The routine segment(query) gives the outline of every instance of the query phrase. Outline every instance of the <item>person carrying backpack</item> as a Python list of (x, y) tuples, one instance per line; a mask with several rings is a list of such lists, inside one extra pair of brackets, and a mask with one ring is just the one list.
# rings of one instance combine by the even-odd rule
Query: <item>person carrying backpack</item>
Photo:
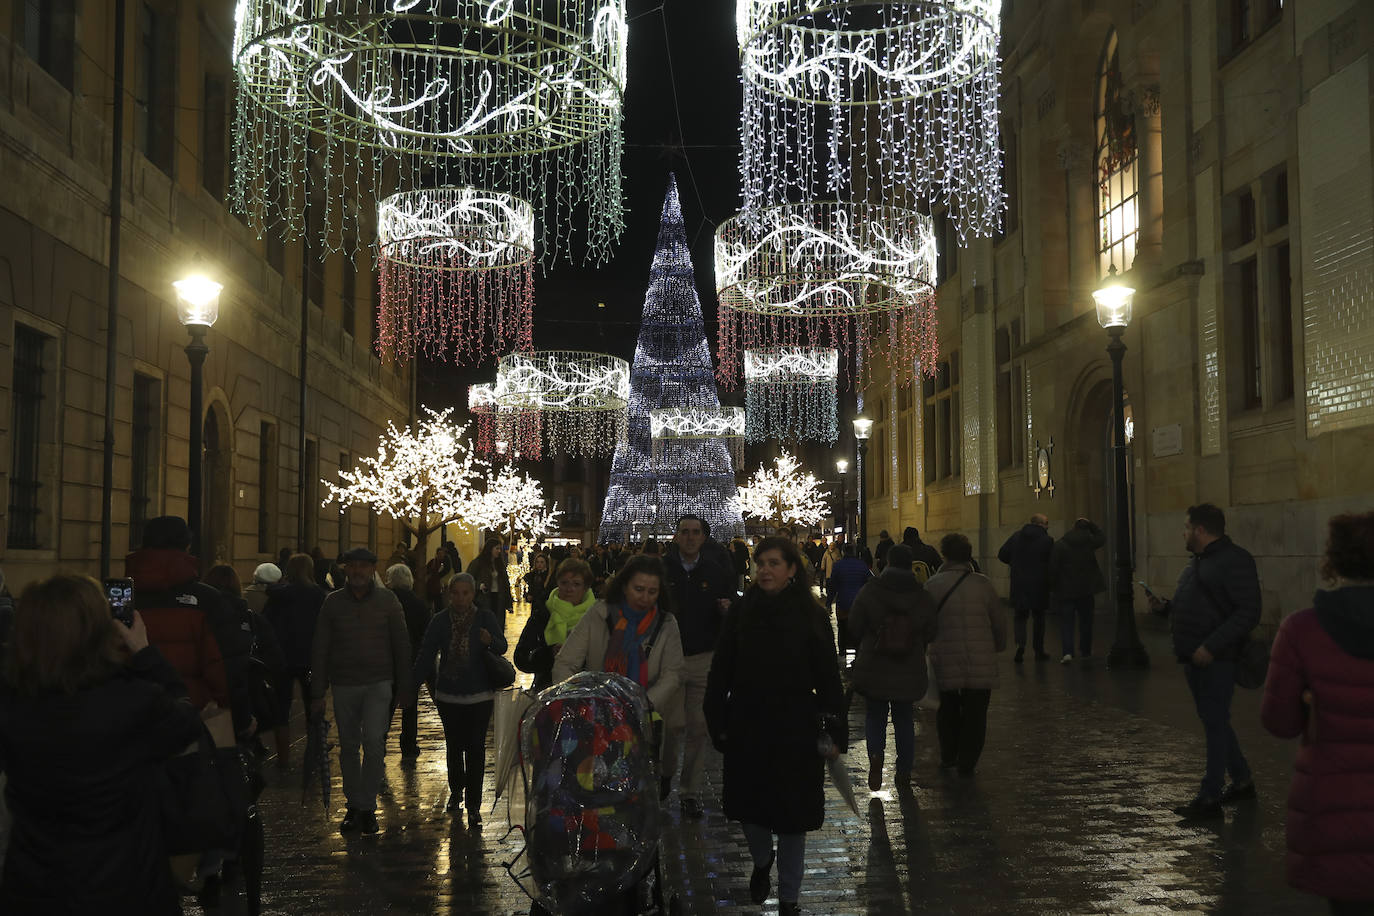
[(858, 647), (851, 678), (854, 689), (866, 699), (865, 729), (870, 767), (868, 781), (870, 791), (881, 789), (889, 709), (896, 742), (896, 784), (899, 790), (910, 786), (914, 754), (914, 703), (926, 693), (928, 686), (925, 652), (936, 633), (936, 605), (911, 570), (914, 555), (907, 545), (894, 545), (887, 554), (888, 564), (881, 574), (863, 585), (849, 611), (848, 634)]

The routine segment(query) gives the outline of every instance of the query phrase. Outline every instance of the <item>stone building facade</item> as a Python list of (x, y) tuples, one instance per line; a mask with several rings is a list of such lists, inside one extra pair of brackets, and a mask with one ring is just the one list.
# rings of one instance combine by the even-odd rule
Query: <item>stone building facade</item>
[(875, 420), (867, 479), (869, 531), (917, 526), (929, 542), (955, 529), (969, 534), (986, 569), (1005, 578), (994, 556), (1003, 539), (1037, 511), (1049, 514), (1056, 536), (1081, 515), (1112, 525), (1111, 366), (1091, 295), (1113, 266), (1136, 291), (1125, 356), (1131, 519), (1136, 576), (1167, 595), (1187, 558), (1181, 533), (1185, 507), (1206, 500), (1227, 510), (1229, 533), (1258, 558), (1267, 625), (1310, 602), (1329, 515), (1374, 509), (1374, 476), (1365, 464), (1374, 446), (1374, 169), (1371, 162), (1371, 46), (1374, 42), (1374, 5), (1348, 0), (1206, 0), (1020, 0), (1004, 3), (1002, 120), (1007, 217), (1003, 236), (963, 246), (937, 211), (941, 353), (934, 377), (896, 385), (888, 368), (879, 368), (866, 391), (866, 413)]
[[(259, 236), (229, 210), (233, 4), (227, 0), (128, 2), (122, 238), (120, 269), (112, 556), (116, 575), (147, 517), (187, 512), (189, 424), (192, 409), (204, 416), (203, 558), (232, 563), (242, 576), (286, 546), (297, 547), (299, 470), (305, 461), (305, 543), (331, 554), (343, 546), (394, 546), (399, 531), (360, 508), (344, 513), (321, 507), (322, 479), (374, 449), (388, 419), (406, 420), (411, 402), (410, 369), (378, 360), (372, 345), (374, 278), (365, 248), (355, 262), (336, 255), (303, 271), (301, 246)], [(2, 564), (12, 589), (61, 567), (96, 574), (100, 549), (114, 38), (113, 3), (94, 0), (0, 0), (0, 341), (0, 466), (9, 496)], [(219, 321), (208, 334), (203, 404), (190, 404), (186, 336), (177, 319), (172, 284), (195, 266), (223, 282)], [(309, 300), (305, 451), (298, 448), (302, 273)]]

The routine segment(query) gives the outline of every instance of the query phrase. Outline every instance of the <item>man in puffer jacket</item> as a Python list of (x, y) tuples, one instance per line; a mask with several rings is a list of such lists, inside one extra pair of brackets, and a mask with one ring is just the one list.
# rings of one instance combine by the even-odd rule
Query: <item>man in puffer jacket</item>
[[(1220, 508), (1206, 503), (1188, 508), (1184, 527), (1186, 549), (1195, 556), (1180, 574), (1173, 598), (1161, 609), (1170, 615), (1174, 651), (1184, 670), (1206, 738), (1206, 771), (1194, 800), (1173, 810), (1186, 819), (1217, 819), (1223, 816), (1222, 805), (1256, 796), (1251, 773), (1230, 722), (1230, 708), (1235, 685), (1235, 663), (1242, 643), (1260, 620), (1261, 600), (1257, 569), (1252, 556), (1225, 536), (1225, 516)], [(1230, 772), (1232, 785), (1224, 786), (1225, 773)], [(1159, 610), (1159, 599), (1151, 597), (1151, 606)]]
[(1014, 661), (1019, 664), (1023, 658), (1027, 639), (1027, 618), (1033, 618), (1032, 639), (1035, 657), (1040, 660), (1049, 658), (1044, 646), (1045, 616), (1049, 601), (1049, 570), (1054, 541), (1048, 532), (1049, 520), (1045, 515), (1037, 513), (1032, 515), (1029, 522), (1007, 539), (998, 552), (998, 560), (1010, 566), (1010, 587), (1009, 600), (1015, 610), (1015, 637), (1017, 648)]

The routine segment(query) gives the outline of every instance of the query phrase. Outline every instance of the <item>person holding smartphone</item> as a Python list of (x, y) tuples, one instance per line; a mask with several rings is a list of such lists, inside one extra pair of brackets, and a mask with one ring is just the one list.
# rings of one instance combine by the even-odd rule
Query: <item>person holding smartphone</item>
[(128, 612), (129, 625), (115, 618), (100, 584), (84, 576), (59, 575), (25, 588), (18, 602), (0, 690), (0, 751), (9, 781), (7, 795), (13, 819), (12, 838), (0, 880), (0, 913), (114, 913), (177, 914), (182, 912), (168, 865), (159, 813), (158, 772), (162, 763), (184, 750), (201, 732), (200, 720), (175, 672), (150, 642), (140, 613)]

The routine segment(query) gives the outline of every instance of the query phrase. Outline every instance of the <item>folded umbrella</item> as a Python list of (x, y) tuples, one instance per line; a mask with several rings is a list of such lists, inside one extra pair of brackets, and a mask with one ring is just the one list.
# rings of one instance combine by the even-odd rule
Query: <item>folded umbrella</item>
[(494, 804), (505, 790), (515, 769), (519, 754), (519, 726), (524, 713), (533, 705), (535, 698), (531, 692), (521, 689), (511, 689), (497, 692), (493, 716), (495, 753), (494, 776), (495, 781)]
[(330, 747), (327, 743), (330, 724), (323, 714), (311, 717), (307, 732), (307, 743), (303, 768), (301, 805), (306, 804), (312, 778), (319, 778), (323, 808), (327, 814), (329, 807), (332, 775), (329, 754)]

